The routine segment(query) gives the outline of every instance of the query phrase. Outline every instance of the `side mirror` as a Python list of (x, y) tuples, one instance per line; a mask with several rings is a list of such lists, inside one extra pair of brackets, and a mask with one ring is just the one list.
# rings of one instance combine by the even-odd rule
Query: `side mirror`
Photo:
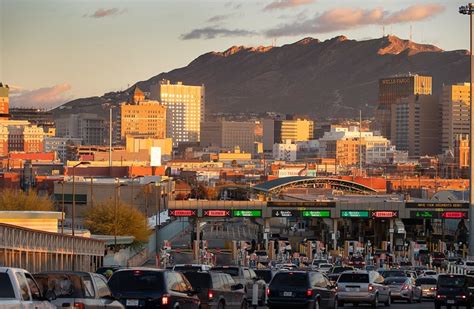
[(239, 283), (240, 284), (236, 284), (231, 286), (231, 290), (236, 291), (234, 290), (239, 290), (244, 289), (244, 286), (243, 285)]

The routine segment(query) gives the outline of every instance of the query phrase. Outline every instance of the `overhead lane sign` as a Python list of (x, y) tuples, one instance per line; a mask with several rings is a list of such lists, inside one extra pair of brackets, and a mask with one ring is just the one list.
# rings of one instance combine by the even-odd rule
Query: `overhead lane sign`
[(307, 217), (320, 218), (330, 218), (331, 216), (331, 211), (329, 210), (306, 210), (302, 211), (302, 217), (309, 218)]
[(398, 211), (372, 211), (371, 214), (372, 218), (398, 218), (399, 216), (399, 215)]
[(207, 209), (203, 209), (202, 212), (203, 217), (231, 217), (231, 212), (230, 210), (212, 209), (213, 210)]
[(406, 202), (405, 205), (406, 208), (451, 208), (449, 209), (457, 208), (455, 209), (462, 208), (467, 208), (469, 207), (469, 203), (453, 203), (433, 202)]
[(272, 210), (272, 217), (281, 217), (286, 218), (299, 217), (300, 215), (300, 211), (296, 210)]
[(369, 211), (359, 211), (345, 210), (341, 210), (340, 215), (341, 217), (346, 218), (369, 218)]
[(197, 215), (197, 210), (183, 209), (176, 209), (174, 210), (168, 210), (168, 212), (169, 216), (174, 217), (196, 217)]
[(336, 207), (336, 202), (332, 201), (293, 201), (289, 202), (285, 201), (268, 201), (267, 203), (267, 207), (301, 207), (310, 208), (314, 207), (321, 208), (332, 208)]
[(233, 210), (232, 212), (232, 216), (235, 217), (262, 217), (262, 210)]

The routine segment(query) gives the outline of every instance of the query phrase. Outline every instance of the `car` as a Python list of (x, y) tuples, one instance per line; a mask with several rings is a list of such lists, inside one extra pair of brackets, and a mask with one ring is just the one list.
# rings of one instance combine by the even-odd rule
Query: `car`
[(170, 270), (147, 268), (130, 268), (116, 271), (109, 280), (108, 284), (113, 296), (123, 304), (127, 308), (135, 308), (140, 307), (153, 308), (157, 307), (162, 308), (181, 308), (198, 309), (200, 306), (200, 301), (188, 280), (181, 273)]
[(247, 267), (235, 266), (220, 266), (211, 268), (212, 271), (216, 271), (225, 273), (229, 274), (233, 278), (236, 283), (242, 284), (247, 295), (247, 299), (249, 303), (252, 303), (253, 297), (253, 289), (255, 283), (257, 286), (258, 304), (262, 306), (265, 302), (265, 293), (266, 285), (265, 281), (258, 277), (255, 272), (251, 269)]
[(474, 270), (474, 261), (473, 261), (467, 260), (469, 261), (465, 261), (459, 266), (462, 268), (467, 270), (465, 271), (469, 271)]
[(417, 279), (416, 280), (416, 285), (420, 287), (422, 291), (422, 297), (425, 298), (434, 299), (436, 295), (437, 285), (437, 278), (433, 277), (421, 277)]
[(420, 277), (432, 276), (436, 276), (439, 274), (436, 271), (432, 270), (427, 270), (423, 271), (420, 275)]
[(474, 303), (472, 298), (474, 297), (470, 291), (469, 287), (474, 286), (474, 277), (457, 274), (441, 274), (438, 276), (436, 296), (434, 301), (435, 309), (439, 309), (443, 306), (446, 306), (448, 308), (456, 306), (457, 307), (462, 306), (470, 309)]
[(446, 267), (447, 265), (446, 255), (444, 253), (440, 252), (433, 252), (432, 254), (431, 252), (432, 262), (432, 266), (437, 267)]
[(103, 308), (120, 309), (125, 307), (122, 304), (113, 298), (105, 277), (96, 273), (69, 271), (53, 271), (37, 273), (33, 275), (39, 286), (45, 295), (53, 295), (52, 305), (62, 308), (81, 308), (85, 309), (90, 308)]
[(379, 303), (383, 303), (387, 306), (391, 306), (391, 294), (389, 286), (384, 284), (384, 279), (378, 272), (372, 271), (369, 272), (361, 270), (348, 271), (341, 273), (337, 282), (338, 296), (338, 307), (342, 307), (347, 303), (351, 303), (355, 306), (361, 303), (369, 303), (373, 308), (377, 307)]
[(276, 272), (270, 269), (255, 269), (254, 271), (258, 277), (264, 280), (267, 284), (270, 283), (271, 280)]
[(407, 277), (409, 276), (406, 270), (396, 270), (390, 269), (392, 270), (379, 269), (378, 272), (381, 275), (386, 279), (392, 277)]
[(421, 302), (422, 298), (422, 292), (420, 287), (415, 285), (415, 280), (411, 278), (405, 277), (392, 277), (385, 279), (385, 283), (390, 289), (392, 301), (397, 300), (404, 300), (409, 303), (413, 303), (414, 301)]
[(335, 266), (327, 273), (332, 274), (338, 274), (342, 273), (346, 271), (350, 271), (354, 270), (354, 267), (348, 266)]
[(268, 263), (269, 261), (269, 257), (267, 251), (263, 250), (256, 250), (255, 253), (257, 257), (257, 262), (262, 263)]
[[(49, 309), (55, 308), (48, 300), (45, 294), (43, 294), (37, 283), (31, 274), (26, 270), (18, 268), (4, 267), (0, 267), (0, 308), (2, 308)], [(47, 297), (51, 300), (54, 300), (54, 295)]]
[(184, 272), (191, 271), (208, 271), (212, 268), (208, 265), (202, 264), (176, 264), (173, 268), (174, 271)]
[(314, 268), (318, 268), (319, 266), (319, 264), (325, 263), (325, 264), (329, 263), (328, 260), (324, 259), (314, 259), (311, 264), (312, 267)]
[(374, 271), (376, 270), (376, 266), (374, 265), (366, 265), (363, 269), (367, 271)]
[(183, 273), (191, 284), (194, 290), (198, 292), (197, 296), (198, 296), (201, 302), (201, 309), (242, 308), (247, 308), (247, 297), (242, 284), (236, 284), (232, 277), (228, 274), (212, 271), (208, 272), (194, 271)]
[(309, 308), (335, 308), (337, 301), (337, 295), (335, 287), (323, 274), (311, 271), (285, 271), (285, 272), (277, 272), (267, 288), (267, 305), (270, 309), (280, 307), (286, 308), (295, 306)]
[(356, 268), (362, 268), (364, 267), (366, 263), (363, 257), (361, 256), (352, 256), (349, 260), (348, 264)]
[(326, 274), (327, 276), (330, 281), (334, 284), (336, 284), (337, 281), (340, 275), (340, 273), (331, 274), (327, 273)]
[(319, 266), (317, 270), (321, 272), (326, 273), (331, 270), (331, 269), (333, 266), (332, 264), (326, 263), (322, 263), (320, 264), (319, 265)]

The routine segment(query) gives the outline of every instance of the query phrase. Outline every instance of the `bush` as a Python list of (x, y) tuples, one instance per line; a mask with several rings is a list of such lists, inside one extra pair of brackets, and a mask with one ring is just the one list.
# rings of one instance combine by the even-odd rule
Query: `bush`
[(0, 210), (5, 211), (53, 211), (53, 203), (48, 197), (44, 196), (40, 196), (34, 191), (25, 192), (20, 190), (4, 189), (6, 190), (0, 191)]

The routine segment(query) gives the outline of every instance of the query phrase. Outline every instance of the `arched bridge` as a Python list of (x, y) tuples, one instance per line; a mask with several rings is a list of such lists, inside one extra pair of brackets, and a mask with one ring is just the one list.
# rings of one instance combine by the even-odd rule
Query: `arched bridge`
[(369, 194), (376, 193), (376, 190), (367, 186), (351, 181), (336, 178), (318, 177), (295, 176), (293, 177), (285, 177), (276, 179), (259, 184), (253, 187), (253, 190), (267, 194), (277, 194), (284, 189), (295, 187), (316, 187), (323, 188), (329, 186), (333, 189), (340, 190), (352, 193), (363, 194)]

